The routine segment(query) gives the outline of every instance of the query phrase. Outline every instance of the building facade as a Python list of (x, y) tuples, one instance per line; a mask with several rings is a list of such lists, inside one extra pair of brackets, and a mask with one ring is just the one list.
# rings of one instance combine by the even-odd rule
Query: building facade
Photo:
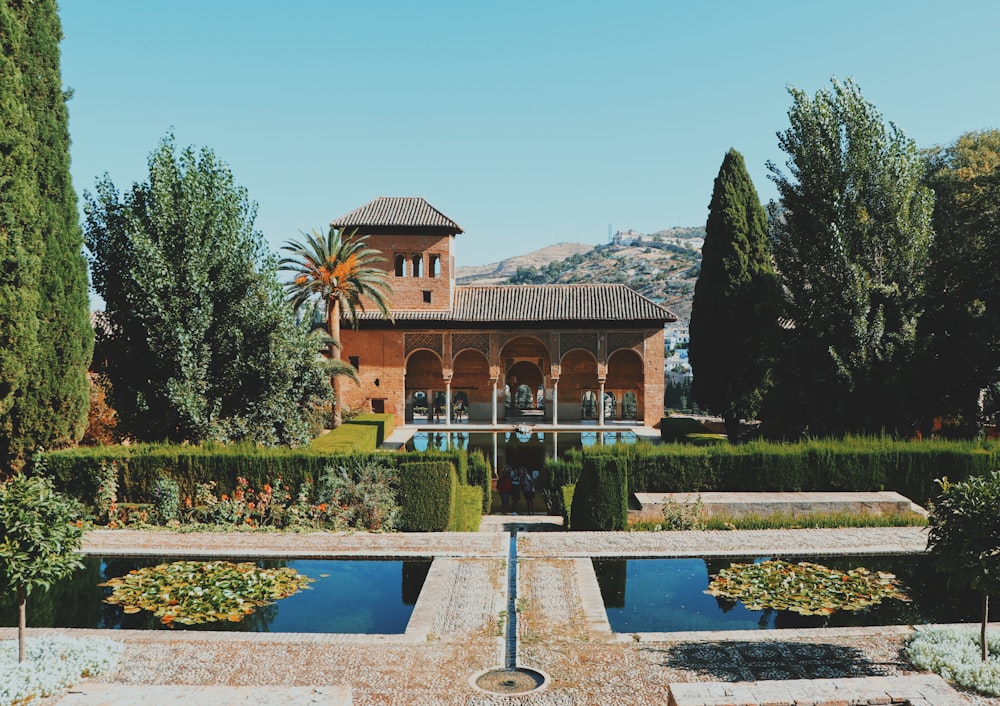
[(360, 314), (356, 331), (345, 323), (341, 330), (342, 356), (358, 369), (361, 385), (345, 381), (340, 388), (347, 408), (392, 413), (407, 423), (458, 421), (486, 424), (529, 422), (567, 424), (624, 420), (651, 426), (658, 424), (663, 413), (664, 324), (677, 319), (672, 313), (623, 285), (456, 286), (453, 242), (463, 229), (422, 199), (381, 197), (333, 221), (330, 226), (366, 236), (369, 245), (383, 253), (392, 291), (393, 322), (370, 308)]

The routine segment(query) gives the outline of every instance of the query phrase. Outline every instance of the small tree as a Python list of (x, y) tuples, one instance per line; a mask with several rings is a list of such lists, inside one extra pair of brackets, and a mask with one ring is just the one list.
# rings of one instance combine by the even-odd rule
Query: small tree
[(989, 608), (989, 593), (1000, 591), (1000, 515), (997, 511), (1000, 501), (1000, 470), (986, 476), (974, 477), (960, 483), (949, 483), (946, 477), (938, 482), (943, 490), (931, 511), (928, 549), (934, 558), (936, 571), (948, 574), (947, 582), (982, 592), (982, 615), (980, 637), (983, 662), (987, 660), (988, 652), (986, 636)]
[(50, 481), (43, 477), (29, 477), (19, 473), (0, 486), (0, 587), (16, 592), (19, 608), (19, 661), (25, 661), (26, 604), (27, 596), (35, 589), (47, 590), (55, 582), (69, 575), (83, 566), (78, 551), (81, 545), (82, 529), (75, 524), (79, 512), (75, 502), (55, 491)]

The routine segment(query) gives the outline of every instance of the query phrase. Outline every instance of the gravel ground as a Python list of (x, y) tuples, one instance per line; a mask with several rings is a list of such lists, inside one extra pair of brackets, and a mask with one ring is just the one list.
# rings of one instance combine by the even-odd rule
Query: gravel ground
[[(909, 673), (910, 667), (900, 655), (906, 629), (854, 629), (753, 634), (753, 639), (719, 633), (702, 634), (695, 640), (659, 635), (636, 642), (629, 637), (595, 633), (584, 610), (574, 557), (592, 555), (774, 554), (779, 552), (862, 551), (919, 551), (926, 541), (921, 529), (673, 533), (532, 533), (519, 535), (519, 665), (539, 669), (551, 677), (547, 688), (530, 696), (499, 696), (478, 692), (470, 683), (477, 674), (502, 665), (501, 612), (505, 605), (506, 533), (464, 534), (186, 534), (162, 532), (104, 531), (87, 533), (85, 548), (90, 553), (213, 554), (339, 556), (343, 555), (448, 557), (441, 567), (442, 596), (418, 603), (418, 609), (433, 611), (426, 635), (364, 636), (119, 631), (111, 636), (129, 645), (120, 664), (98, 681), (133, 685), (175, 685), (294, 686), (350, 684), (356, 705), (382, 704), (503, 705), (665, 704), (670, 682), (798, 678)], [(1000, 700), (966, 696), (968, 704), (998, 706)], [(12, 629), (0, 629), (0, 639), (15, 637)], [(71, 630), (75, 634), (106, 632)]]

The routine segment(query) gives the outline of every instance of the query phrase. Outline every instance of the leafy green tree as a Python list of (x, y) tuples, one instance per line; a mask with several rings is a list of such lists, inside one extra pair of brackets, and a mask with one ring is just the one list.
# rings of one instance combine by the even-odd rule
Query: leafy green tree
[(328, 336), (332, 342), (332, 380), (334, 388), (333, 429), (341, 425), (341, 396), (339, 392), (339, 378), (346, 375), (358, 380), (350, 366), (344, 366), (340, 360), (340, 328), (342, 318), (346, 318), (354, 328), (358, 328), (358, 313), (364, 311), (366, 303), (373, 305), (389, 319), (393, 319), (389, 298), (392, 291), (387, 279), (387, 271), (378, 266), (385, 261), (380, 252), (368, 246), (365, 237), (331, 228), (325, 237), (317, 231), (305, 235), (305, 242), (288, 240), (282, 249), (290, 254), (280, 260), (279, 269), (292, 273), (294, 279), (285, 286), (288, 296), (296, 312), (309, 303), (318, 304), (325, 309)]
[(927, 184), (935, 191), (934, 225), (935, 237), (931, 248), (925, 314), (920, 327), (921, 337), (929, 342), (923, 389), (928, 393), (927, 415), (952, 417), (960, 420), (965, 435), (974, 436), (981, 432), (984, 391), (1000, 380), (1000, 210), (1000, 130), (965, 133), (952, 144), (932, 150), (927, 155)]
[(989, 609), (989, 593), (1000, 593), (1000, 513), (996, 512), (1000, 504), (1000, 471), (995, 471), (988, 475), (972, 478), (959, 483), (949, 483), (946, 478), (940, 481), (942, 492), (934, 503), (929, 518), (928, 549), (935, 561), (936, 571), (947, 574), (948, 584), (972, 589), (982, 593), (982, 615), (980, 635), (983, 661), (987, 660), (988, 652), (986, 637)]
[(23, 662), (25, 657), (26, 605), (28, 596), (35, 590), (47, 590), (50, 586), (83, 566), (79, 551), (81, 544), (82, 530), (75, 522), (79, 516), (79, 508), (76, 502), (56, 492), (47, 478), (17, 474), (0, 486), (0, 586), (16, 593), (19, 609), (19, 661)]
[(0, 9), (0, 114), (0, 153), (3, 157), (0, 175), (0, 345), (0, 465), (19, 465), (33, 447), (63, 445), (77, 441), (85, 428), (89, 392), (86, 374), (89, 365), (93, 341), (88, 308), (86, 266), (81, 253), (82, 238), (77, 220), (76, 199), (70, 180), (66, 98), (61, 85), (58, 44), (62, 36), (55, 1), (3, 3)]
[(769, 249), (766, 213), (746, 169), (742, 155), (732, 148), (725, 157), (715, 182), (707, 224), (700, 275), (695, 286), (691, 315), (689, 356), (694, 375), (691, 393), (699, 405), (723, 416), (730, 442), (737, 442), (741, 419), (753, 419), (759, 411), (764, 394), (770, 384), (772, 357), (771, 349), (777, 329), (778, 290)]
[(245, 189), (236, 185), (231, 170), (208, 149), (176, 151), (171, 135), (149, 156), (149, 181), (136, 184), (122, 197), (107, 176), (97, 182), (95, 196), (85, 192), (86, 242), (91, 253), (95, 287), (106, 301), (106, 324), (98, 333), (99, 357), (105, 364), (121, 434), (140, 440), (205, 441), (248, 441), (265, 444), (302, 444), (308, 440), (310, 407), (330, 394), (315, 346), (286, 303), (276, 273), (277, 264), (253, 226), (256, 210)]
[(788, 176), (772, 163), (768, 164), (781, 201), (770, 205), (772, 248), (784, 297), (784, 316), (791, 322), (782, 345), (780, 405), (768, 406), (775, 419), (784, 412), (785, 422), (815, 434), (909, 429), (913, 420), (904, 382), (913, 358), (931, 233), (933, 194), (922, 183), (923, 165), (914, 143), (864, 99), (856, 83), (833, 81), (831, 89), (819, 90), (813, 98), (797, 88), (789, 88), (794, 102), (789, 110), (790, 128), (778, 134), (780, 148), (788, 154)]

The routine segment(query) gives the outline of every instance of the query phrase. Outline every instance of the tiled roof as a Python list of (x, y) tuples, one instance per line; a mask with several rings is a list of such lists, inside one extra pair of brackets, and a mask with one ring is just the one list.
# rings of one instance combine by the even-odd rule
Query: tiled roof
[(335, 228), (351, 228), (367, 226), (418, 228), (430, 227), (447, 229), (455, 233), (463, 233), (461, 227), (420, 197), (378, 197), (370, 202), (332, 221), (330, 225)]
[[(395, 311), (396, 321), (501, 322), (548, 322), (599, 321), (661, 324), (678, 319), (673, 313), (624, 285), (618, 284), (602, 284), (574, 285), (517, 285), (478, 287), (474, 286), (457, 286), (454, 291), (454, 305), (451, 311), (431, 310)], [(358, 315), (361, 320), (375, 320), (383, 318), (377, 311), (367, 311)]]

